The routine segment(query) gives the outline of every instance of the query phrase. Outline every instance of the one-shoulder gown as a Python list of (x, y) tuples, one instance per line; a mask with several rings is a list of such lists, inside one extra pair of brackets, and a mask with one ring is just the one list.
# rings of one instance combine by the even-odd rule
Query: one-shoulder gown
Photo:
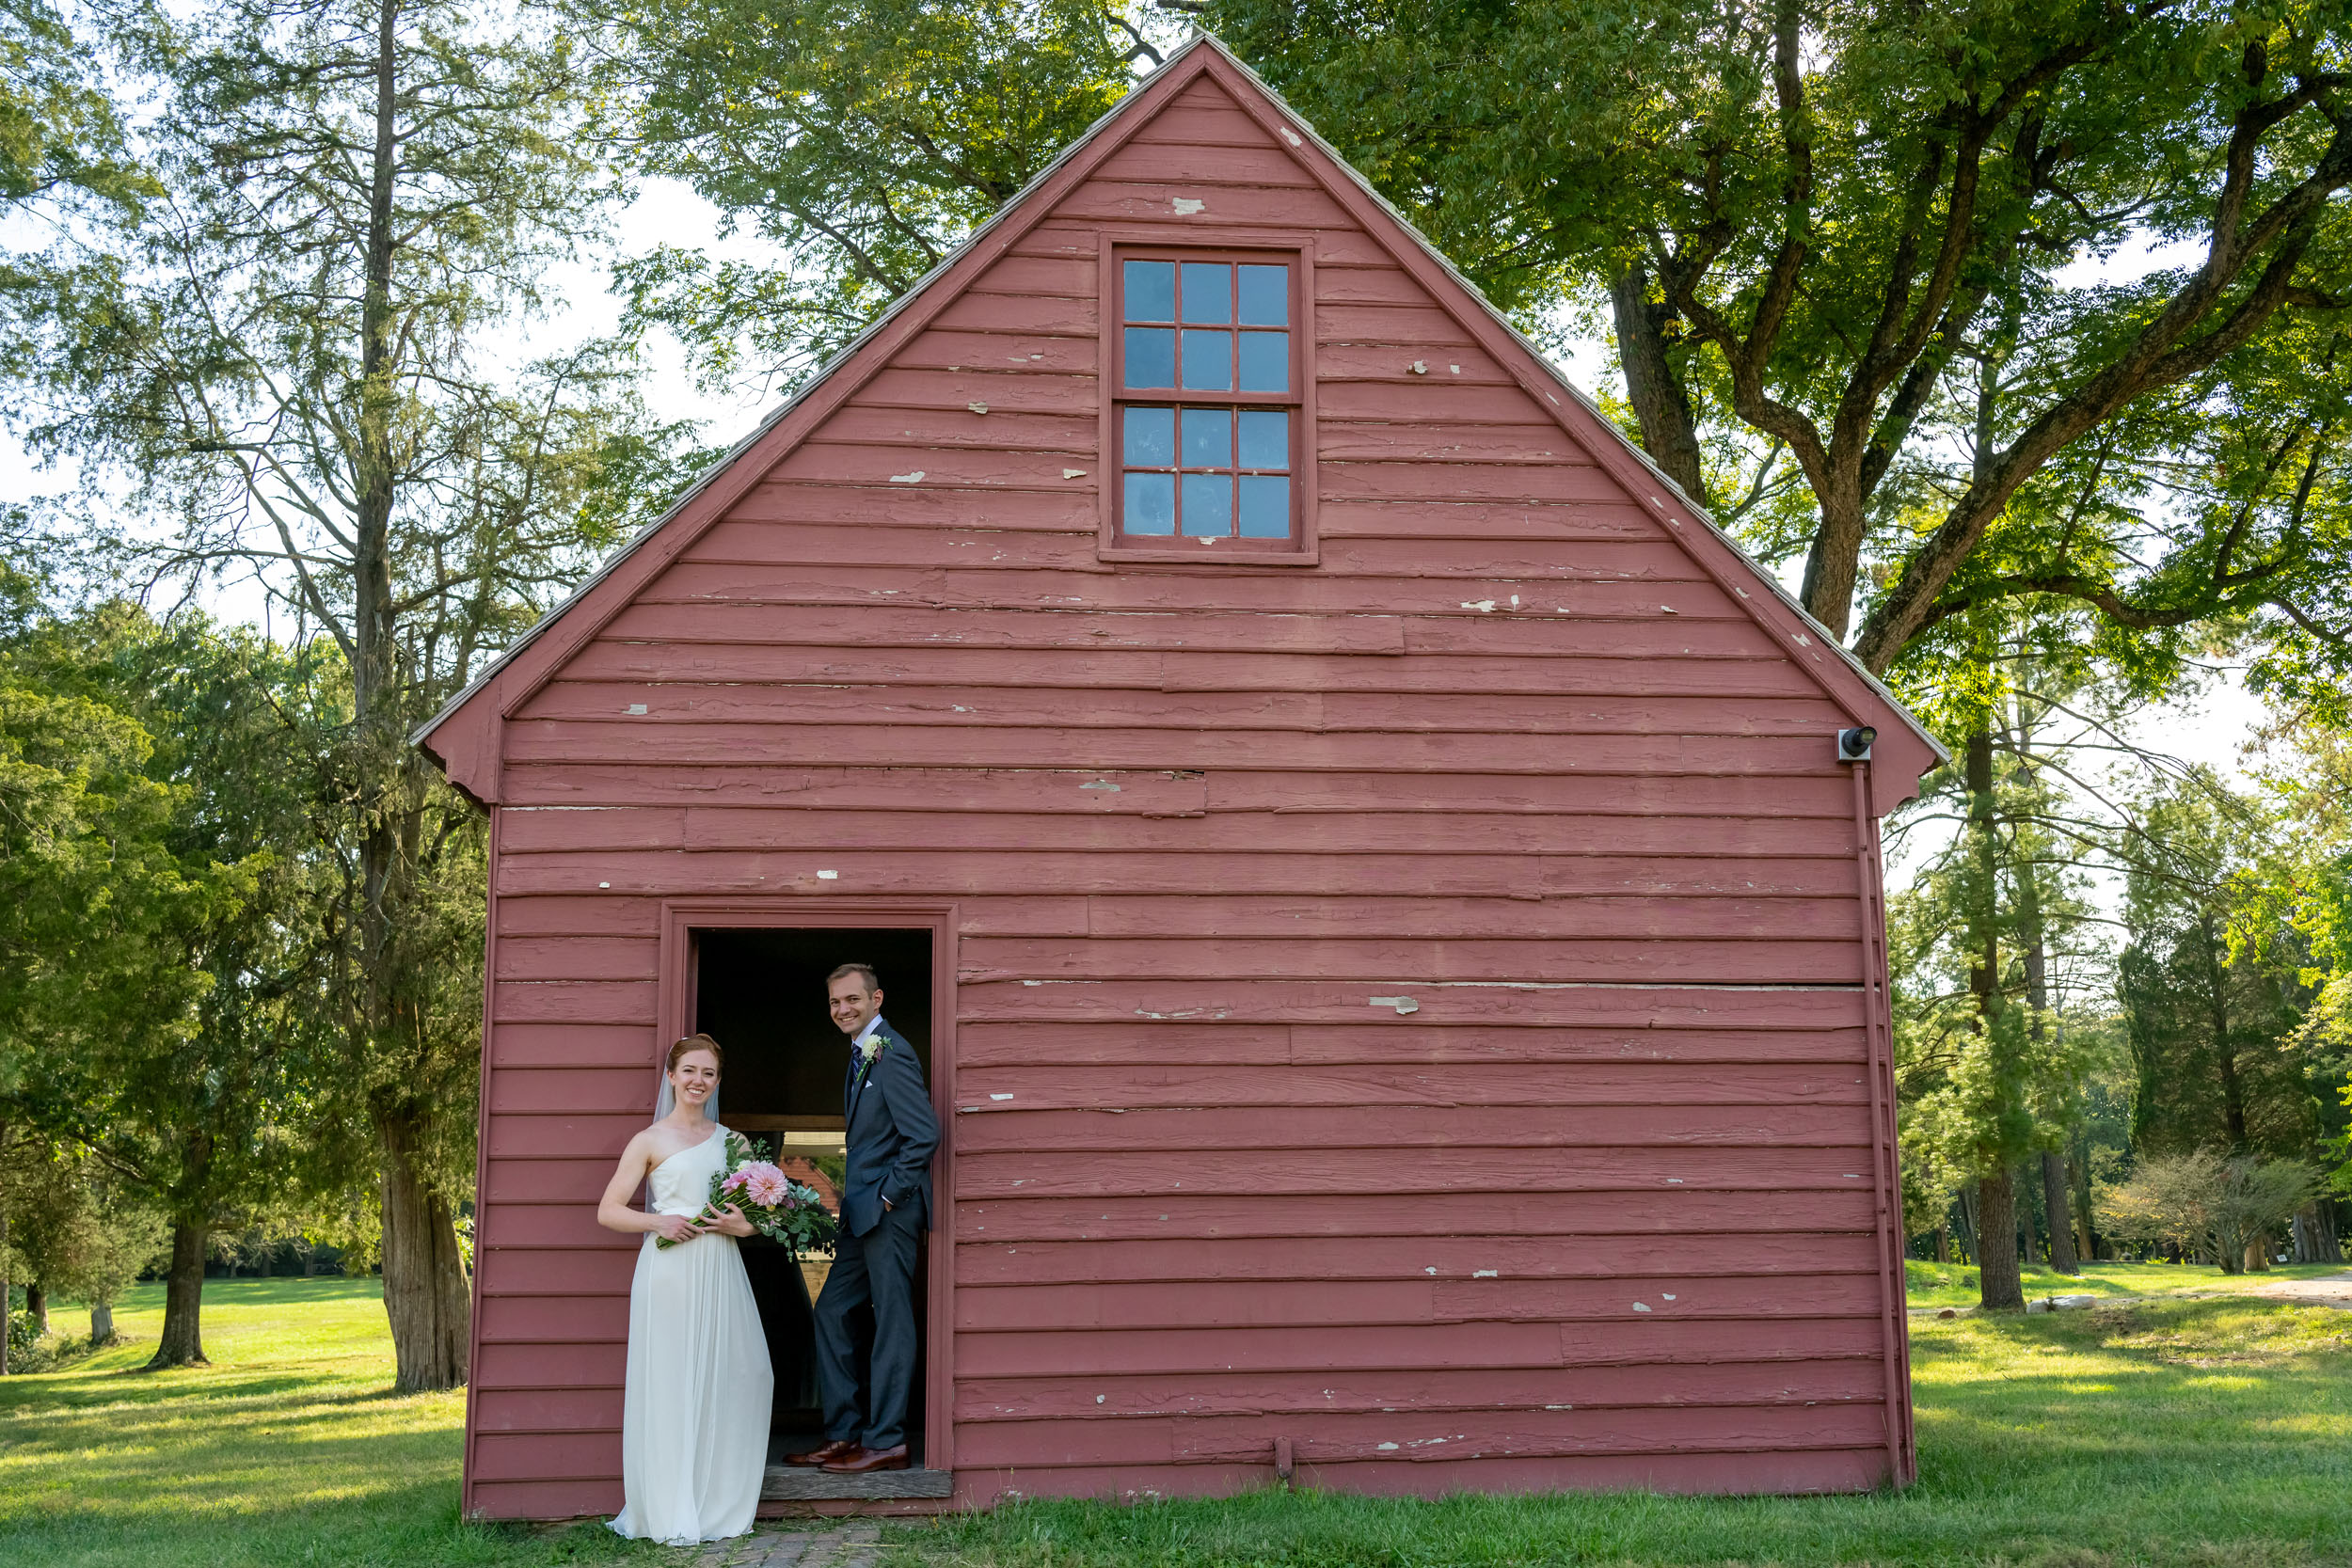
[[(625, 1506), (610, 1527), (624, 1536), (675, 1544), (724, 1539), (751, 1528), (765, 1471), (772, 1397), (772, 1372), (759, 1314), (734, 1237), (707, 1232), (666, 1250), (648, 1233), (640, 1249), (631, 1293), (622, 1446)], [(648, 1179), (650, 1208), (659, 1213), (692, 1214), (706, 1206), (711, 1176), (725, 1167), (725, 1137), (721, 1128), (707, 1141), (660, 1163)]]

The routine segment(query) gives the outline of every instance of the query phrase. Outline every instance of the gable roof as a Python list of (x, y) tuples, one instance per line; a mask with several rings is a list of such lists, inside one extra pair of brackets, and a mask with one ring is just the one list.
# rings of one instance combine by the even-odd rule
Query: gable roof
[[(1457, 321), (1623, 489), (1668, 530), (1691, 555), (1856, 722), (1881, 726), (1883, 767), (1870, 768), (1874, 816), (1916, 793), (1918, 777), (1951, 755), (1887, 689), (1643, 452), (1411, 224), (1266, 84), (1211, 34), (1197, 32), (961, 245), (699, 476), (670, 509), (633, 537), (411, 736), (467, 794), (485, 801), (497, 798), (497, 727), (775, 465), (1163, 106), (1204, 75), (1216, 83)], [(1883, 733), (1887, 718), (1901, 727), (1898, 736)]]

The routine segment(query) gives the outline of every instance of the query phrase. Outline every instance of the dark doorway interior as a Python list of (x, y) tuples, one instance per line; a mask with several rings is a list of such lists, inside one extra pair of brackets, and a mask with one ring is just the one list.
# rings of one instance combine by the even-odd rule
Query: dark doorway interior
[[(726, 1052), (719, 1119), (768, 1146), (782, 1159), (810, 1161), (835, 1184), (818, 1183), (831, 1199), (839, 1180), (848, 1044), (826, 1011), (826, 975), (845, 961), (867, 962), (878, 972), (884, 996), (883, 1018), (916, 1052), (931, 1083), (932, 990), (931, 933), (926, 930), (794, 929), (706, 929), (695, 932), (694, 1028), (712, 1035)], [(828, 1259), (794, 1260), (776, 1244), (754, 1236), (741, 1243), (744, 1262), (759, 1305), (776, 1379), (771, 1449), (779, 1452), (811, 1446), (821, 1438), (822, 1412), (815, 1377), (813, 1302), (821, 1289)], [(923, 1389), (928, 1387), (928, 1343), (918, 1366), (909, 1420), (910, 1462), (922, 1465)], [(916, 1323), (926, 1321), (928, 1241), (915, 1269)]]

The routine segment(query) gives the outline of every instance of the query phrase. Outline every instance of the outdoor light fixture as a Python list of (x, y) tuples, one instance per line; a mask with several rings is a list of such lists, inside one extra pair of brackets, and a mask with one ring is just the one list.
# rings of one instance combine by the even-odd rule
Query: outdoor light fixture
[(1838, 760), (1847, 763), (1869, 760), (1876, 735), (1875, 728), (1867, 726), (1839, 730), (1836, 739)]

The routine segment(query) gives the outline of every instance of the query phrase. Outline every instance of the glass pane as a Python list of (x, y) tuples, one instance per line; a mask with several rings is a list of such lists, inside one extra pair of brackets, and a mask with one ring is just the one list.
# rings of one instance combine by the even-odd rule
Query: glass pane
[(1186, 474), (1183, 476), (1184, 498), (1183, 533), (1189, 537), (1231, 536), (1232, 530), (1233, 480), (1231, 475)]
[(1132, 467), (1173, 467), (1175, 463), (1175, 410), (1168, 408), (1130, 407), (1124, 411), (1123, 456), (1125, 464)]
[(1126, 385), (1131, 388), (1173, 388), (1175, 384), (1175, 332), (1170, 328), (1124, 328), (1124, 350)]
[(1287, 470), (1290, 466), (1288, 416), (1286, 412), (1246, 410), (1239, 414), (1239, 467), (1248, 469)]
[(1286, 477), (1242, 476), (1239, 481), (1240, 492), (1239, 536), (1247, 538), (1282, 538), (1291, 534), (1289, 499), (1290, 480)]
[(1140, 535), (1171, 535), (1174, 531), (1175, 494), (1173, 474), (1126, 473), (1122, 524), (1125, 533)]
[(1223, 263), (1184, 263), (1183, 267), (1183, 321), (1188, 324), (1230, 324), (1232, 319), (1232, 267)]
[(1165, 261), (1131, 261), (1124, 263), (1124, 311), (1126, 320), (1172, 322), (1174, 318), (1175, 263)]
[(1207, 467), (1227, 468), (1232, 467), (1232, 413), (1225, 409), (1186, 408), (1183, 414), (1183, 466), (1186, 467)]
[(1248, 332), (1241, 334), (1240, 354), (1240, 389), (1246, 391), (1283, 392), (1289, 390), (1288, 371), (1290, 335), (1286, 332)]
[(1279, 265), (1243, 265), (1239, 267), (1239, 322), (1244, 325), (1287, 326), (1289, 268)]
[[(1183, 331), (1184, 372), (1183, 387), (1189, 390), (1232, 390), (1232, 333), (1187, 329)], [(1135, 381), (1131, 374), (1130, 385), (1146, 385)]]

